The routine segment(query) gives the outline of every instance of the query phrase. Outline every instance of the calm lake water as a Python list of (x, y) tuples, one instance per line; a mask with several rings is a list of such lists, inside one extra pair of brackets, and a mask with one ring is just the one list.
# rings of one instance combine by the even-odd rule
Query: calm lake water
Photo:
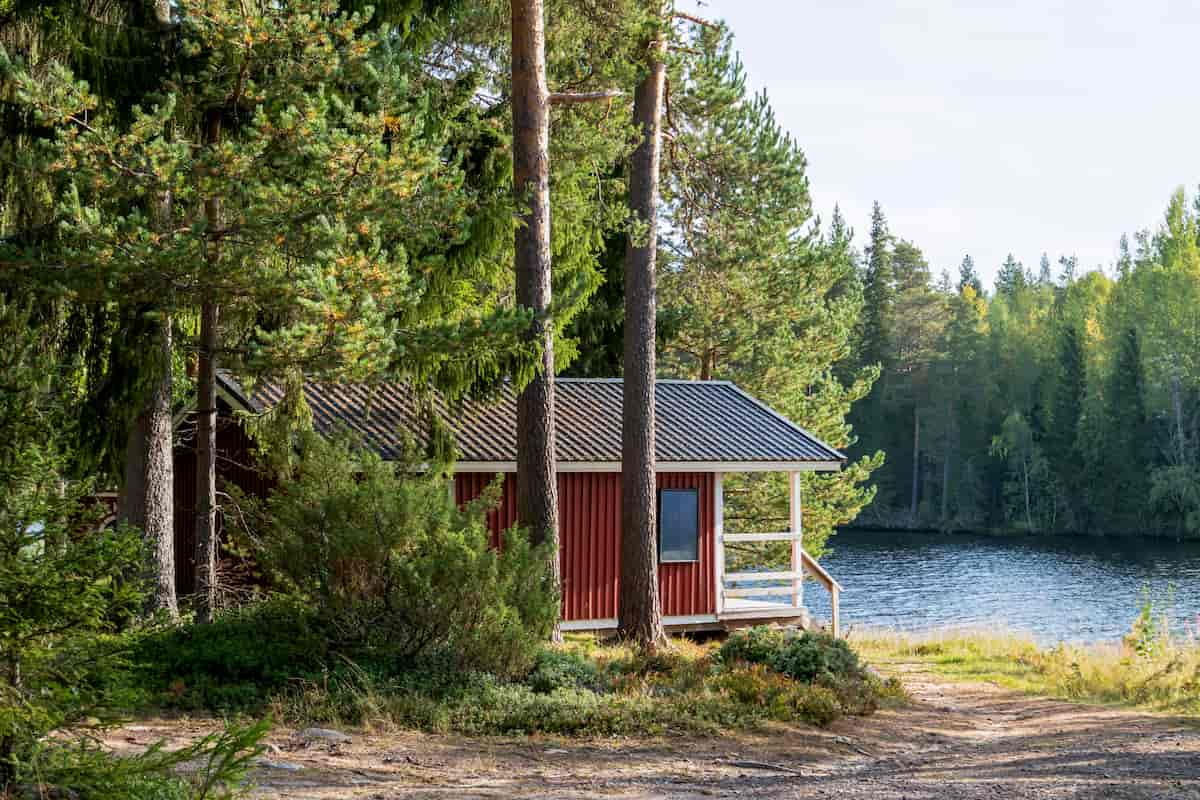
[[(1030, 632), (1041, 642), (1114, 640), (1127, 632), (1136, 615), (1143, 586), (1156, 598), (1165, 600), (1173, 586), (1172, 618), (1178, 626), (1194, 625), (1200, 610), (1200, 542), (1179, 543), (1153, 539), (1071, 537), (998, 537), (853, 531), (837, 533), (830, 541), (832, 551), (821, 562), (845, 588), (842, 595), (842, 626), (866, 625), (908, 630), (961, 626), (982, 627), (997, 625)], [(805, 585), (805, 603), (820, 618), (829, 618), (828, 595), (818, 584)]]

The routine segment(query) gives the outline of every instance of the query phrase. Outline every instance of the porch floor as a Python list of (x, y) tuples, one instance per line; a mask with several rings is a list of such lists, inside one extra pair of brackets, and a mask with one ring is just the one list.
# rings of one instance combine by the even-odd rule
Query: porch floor
[(718, 617), (722, 620), (747, 620), (789, 618), (802, 618), (808, 616), (808, 612), (803, 606), (797, 607), (787, 602), (742, 598), (726, 597), (724, 603), (724, 609)]

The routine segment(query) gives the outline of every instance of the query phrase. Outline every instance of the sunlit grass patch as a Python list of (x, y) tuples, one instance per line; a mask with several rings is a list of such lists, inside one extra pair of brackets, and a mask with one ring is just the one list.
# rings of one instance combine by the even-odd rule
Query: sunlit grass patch
[(1021, 691), (1086, 702), (1128, 705), (1158, 711), (1200, 716), (1200, 640), (1194, 627), (1173, 631), (1162, 613), (1147, 599), (1130, 633), (1118, 642), (1083, 644), (1062, 643), (1054, 647), (1039, 646), (1030, 635), (1021, 632), (972, 629), (953, 629), (919, 633), (870, 631), (854, 636), (854, 645), (865, 657), (883, 664), (918, 660), (941, 674), (959, 679), (989, 681)]

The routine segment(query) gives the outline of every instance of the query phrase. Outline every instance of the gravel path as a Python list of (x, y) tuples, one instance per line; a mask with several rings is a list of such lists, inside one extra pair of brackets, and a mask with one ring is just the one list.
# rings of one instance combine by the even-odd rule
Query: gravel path
[[(951, 683), (909, 664), (899, 667), (915, 700), (910, 706), (859, 719), (842, 720), (827, 730), (781, 726), (759, 734), (717, 739), (603, 740), (578, 741), (537, 738), (470, 739), (405, 733), (356, 735), (347, 743), (307, 742), (285, 730), (272, 735), (272, 749), (255, 773), (256, 797), (322, 800), (333, 798), (687, 798), (720, 797), (787, 798), (878, 798), (882, 800), (973, 800), (977, 798), (1200, 799), (1200, 727), (1194, 722), (1115, 709), (1090, 707), (1025, 696), (985, 684)], [(204, 723), (164, 721), (124, 728), (111, 739), (118, 746), (139, 747), (163, 736), (180, 743), (212, 728)]]

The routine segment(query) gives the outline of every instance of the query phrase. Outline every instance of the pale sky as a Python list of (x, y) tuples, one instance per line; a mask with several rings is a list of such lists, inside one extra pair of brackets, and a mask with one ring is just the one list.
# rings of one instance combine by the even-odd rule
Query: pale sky
[(766, 88), (780, 123), (794, 135), (807, 154), (814, 205), (826, 223), (837, 202), (856, 231), (855, 244), (861, 249), (867, 234), (872, 200), (880, 200), (895, 235), (912, 240), (925, 251), (936, 274), (947, 267), (955, 274), (964, 253), (971, 253), (988, 286), (1008, 251), (1034, 270), (1044, 250), (1056, 265), (1059, 254), (1078, 254), (1081, 270), (1112, 265), (1121, 233), (1157, 224), (1173, 190), (1183, 184), (1191, 193), (1200, 181), (1200, 82), (1195, 54), (1200, 43), (1200, 5), (1178, 0), (1010, 0), (1006, 2), (835, 0), (680, 0), (678, 8), (729, 22), (754, 89)]

